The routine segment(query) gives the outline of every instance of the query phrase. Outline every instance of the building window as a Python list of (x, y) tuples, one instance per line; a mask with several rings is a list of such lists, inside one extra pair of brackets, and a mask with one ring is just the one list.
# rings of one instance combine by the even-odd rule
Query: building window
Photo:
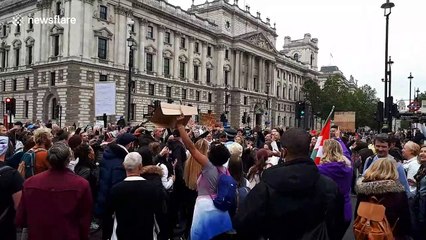
[(61, 2), (57, 1), (59, 2), (56, 2), (56, 15), (60, 16), (61, 14)]
[(187, 99), (187, 90), (186, 89), (182, 89), (182, 97), (183, 101), (185, 99)]
[(164, 70), (164, 74), (165, 76), (169, 76), (170, 74), (170, 59), (168, 58), (164, 58), (164, 64), (163, 66)]
[(289, 89), (288, 94), (288, 99), (291, 100), (292, 100), (291, 97), (291, 91), (292, 93), (291, 89)]
[(51, 79), (51, 84), (49, 85), (54, 86), (55, 86), (56, 82), (55, 76), (56, 78), (55, 73), (55, 71), (53, 71), (52, 73), (51, 71), (51, 76), (50, 81)]
[(153, 55), (148, 53), (146, 55), (146, 67), (148, 72), (152, 72), (153, 70)]
[(155, 94), (155, 88), (154, 84), (149, 84), (149, 90), (148, 94), (152, 96)]
[(170, 32), (165, 32), (164, 41), (165, 43), (170, 44)]
[(153, 27), (154, 26), (148, 26), (147, 31), (148, 29), (147, 36), (147, 37), (153, 39), (154, 38)]
[(100, 13), (99, 15), (100, 19), (107, 20), (107, 7), (103, 5), (100, 5)]
[(30, 80), (27, 76), (27, 78), (25, 78), (25, 90), (29, 90), (30, 88)]
[(199, 79), (199, 66), (194, 66), (194, 80), (198, 81)]
[(166, 96), (167, 98), (171, 98), (172, 96), (172, 88), (170, 87), (166, 87)]
[(51, 119), (57, 119), (56, 108), (57, 103), (57, 99), (55, 98), (54, 97), (51, 101)]
[(257, 91), (258, 91), (258, 89), (257, 78), (254, 78), (253, 81), (254, 90)]
[(293, 57), (295, 61), (299, 61), (299, 54), (297, 53), (295, 53)]
[(31, 17), (29, 20), (29, 30), (32, 30), (33, 28), (33, 20)]
[(183, 78), (181, 79), (185, 78), (185, 62), (180, 62), (180, 78)]
[(131, 103), (130, 116), (130, 120), (135, 120), (136, 112), (136, 105), (135, 103)]
[(225, 59), (229, 59), (229, 50), (225, 50)]
[(283, 87), (283, 91), (282, 92), (283, 94), (282, 95), (283, 99), (286, 99), (286, 87)]
[(210, 93), (208, 93), (208, 102), (211, 103), (212, 101), (212, 94)]
[(12, 83), (12, 87), (13, 91), (17, 91), (17, 79), (13, 79)]
[(244, 96), (244, 105), (247, 105), (248, 103), (248, 97), (246, 96)]
[(99, 81), (107, 81), (107, 77), (109, 76), (102, 74), (101, 74), (99, 78)]
[(196, 91), (196, 101), (200, 101), (200, 91)]
[(6, 52), (7, 51), (3, 50), (0, 52), (2, 56), (1, 63), (1, 68), (5, 68), (6, 64), (6, 58), (7, 60), (6, 56)]
[(229, 76), (229, 72), (228, 71), (224, 71), (224, 78), (225, 86), (229, 85), (228, 84)]
[(28, 118), (29, 114), (29, 101), (24, 101), (24, 117), (27, 118)]
[(59, 37), (60, 37), (59, 35), (55, 35), (54, 38), (54, 56), (59, 56)]
[(207, 51), (207, 56), (210, 57), (211, 57), (212, 53), (211, 48), (211, 46), (208, 46)]
[(21, 32), (21, 28), (20, 24), (17, 24), (16, 27), (16, 33), (20, 33)]
[(279, 99), (280, 95), (280, 86), (277, 86), (276, 91), (277, 96)]
[(28, 54), (28, 65), (31, 65), (33, 62), (33, 48), (32, 46), (28, 46), (27, 48)]
[(3, 91), (6, 91), (6, 82), (4, 79), (2, 83)]
[(206, 81), (207, 83), (211, 83), (211, 69), (207, 69), (206, 74)]
[(277, 70), (277, 78), (280, 78), (280, 70)]
[(180, 48), (186, 48), (186, 38), (185, 37), (181, 37), (180, 42)]
[(7, 34), (7, 27), (5, 23), (2, 27), (2, 36), (6, 36)]
[(195, 53), (199, 53), (199, 42), (195, 42)]
[(98, 38), (98, 57), (101, 59), (107, 59), (107, 39), (102, 38)]
[(18, 48), (16, 49), (15, 50), (15, 66), (17, 67), (19, 66), (20, 58), (20, 49)]

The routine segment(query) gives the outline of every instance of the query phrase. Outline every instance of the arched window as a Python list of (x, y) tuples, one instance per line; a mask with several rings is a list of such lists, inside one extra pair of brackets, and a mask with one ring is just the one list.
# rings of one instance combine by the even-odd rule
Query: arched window
[(55, 119), (57, 118), (56, 111), (57, 100), (56, 98), (52, 98), (51, 103), (51, 119)]
[(295, 53), (293, 57), (295, 59), (293, 60), (299, 61), (299, 54), (297, 53)]

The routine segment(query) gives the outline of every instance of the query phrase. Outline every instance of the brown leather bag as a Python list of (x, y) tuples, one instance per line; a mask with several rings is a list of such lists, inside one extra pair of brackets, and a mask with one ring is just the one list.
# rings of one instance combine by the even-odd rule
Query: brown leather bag
[(357, 212), (358, 215), (354, 222), (353, 226), (353, 230), (354, 234), (356, 240), (394, 240), (393, 233), (393, 229), (390, 225), (386, 217), (385, 212), (386, 208), (382, 205), (378, 203), (377, 199), (373, 197), (373, 202), (360, 202)]

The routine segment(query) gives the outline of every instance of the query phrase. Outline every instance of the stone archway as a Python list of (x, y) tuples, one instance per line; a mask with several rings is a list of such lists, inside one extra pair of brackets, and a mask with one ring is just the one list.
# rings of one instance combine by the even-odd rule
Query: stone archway
[(48, 122), (50, 120), (58, 120), (57, 118), (56, 109), (56, 105), (60, 104), (60, 101), (58, 96), (57, 93), (48, 92), (46, 95), (43, 102), (43, 120), (44, 122)]

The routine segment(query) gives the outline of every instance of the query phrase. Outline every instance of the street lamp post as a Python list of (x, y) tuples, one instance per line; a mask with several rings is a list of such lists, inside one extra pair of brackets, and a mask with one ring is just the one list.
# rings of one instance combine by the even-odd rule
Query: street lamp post
[[(385, 77), (384, 81), (385, 85), (384, 92), (384, 97), (385, 104), (384, 108), (385, 116), (389, 118), (390, 116), (388, 108), (388, 104), (386, 104), (388, 98), (388, 92), (387, 87), (388, 89), (388, 82), (390, 86), (390, 82), (388, 80), (388, 45), (389, 25), (389, 17), (391, 13), (391, 9), (396, 5), (393, 3), (389, 1), (391, 0), (387, 0), (386, 3), (382, 4), (381, 7), (384, 11), (384, 15), (386, 18), (386, 24), (385, 45)], [(391, 126), (388, 127), (391, 128)]]
[(413, 78), (411, 71), (410, 74), (408, 78), (410, 80), (409, 85), (409, 107), (411, 103), (411, 94), (412, 80), (414, 77)]
[(127, 39), (129, 50), (129, 56), (128, 75), (128, 94), (127, 113), (127, 122), (130, 122), (131, 118), (131, 96), (133, 85), (132, 79), (133, 61), (134, 59), (133, 54), (134, 48), (136, 44), (132, 36), (132, 27), (134, 24), (133, 20), (129, 19), (128, 23), (129, 29), (129, 38)]
[(388, 121), (389, 129), (392, 129), (393, 119), (392, 112), (393, 98), (391, 93), (392, 73), (391, 67), (394, 62), (391, 60), (391, 56), (389, 56), (388, 65), (389, 70), (388, 71), (388, 84), (389, 90), (388, 95), (387, 108), (387, 117)]
[(416, 99), (418, 99), (420, 91), (418, 87), (416, 91), (417, 95), (416, 93)]

